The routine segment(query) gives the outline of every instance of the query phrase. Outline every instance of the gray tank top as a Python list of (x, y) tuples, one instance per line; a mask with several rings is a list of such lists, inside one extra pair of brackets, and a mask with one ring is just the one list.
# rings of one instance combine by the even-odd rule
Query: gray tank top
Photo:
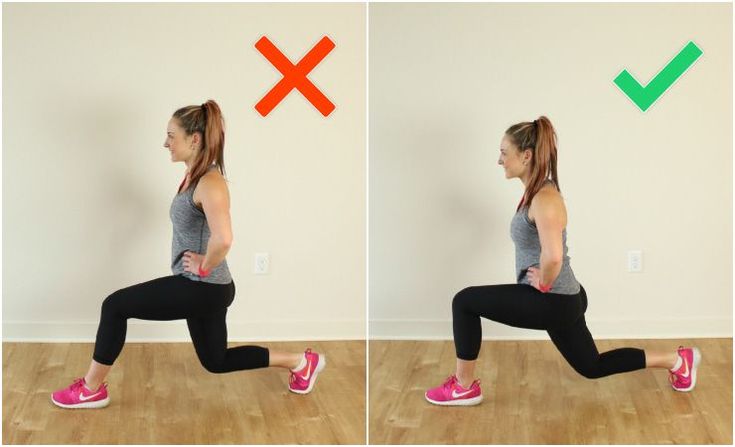
[[(226, 259), (212, 269), (209, 276), (202, 278), (195, 274), (184, 270), (183, 255), (185, 251), (192, 251), (204, 255), (206, 251), (208, 242), (211, 235), (204, 212), (195, 206), (193, 199), (193, 193), (196, 185), (191, 184), (186, 191), (179, 192), (174, 198), (170, 210), (170, 217), (173, 224), (172, 255), (171, 269), (174, 275), (181, 275), (194, 281), (199, 281), (217, 284), (229, 284), (232, 280)], [(217, 165), (211, 165), (208, 170), (215, 169)]]
[[(527, 270), (531, 265), (540, 268), (540, 257), (541, 247), (536, 225), (528, 219), (528, 207), (524, 207), (517, 211), (511, 222), (511, 236), (516, 248), (516, 276), (518, 284), (531, 284), (525, 275)], [(563, 245), (563, 259), (561, 271), (552, 286), (551, 293), (573, 295), (579, 293), (580, 285), (576, 279), (570, 265), (570, 259), (566, 242), (566, 229), (562, 231)]]

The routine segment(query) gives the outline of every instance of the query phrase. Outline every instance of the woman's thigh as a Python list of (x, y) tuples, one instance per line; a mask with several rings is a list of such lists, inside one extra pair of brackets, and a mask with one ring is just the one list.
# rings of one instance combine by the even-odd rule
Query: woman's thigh
[(578, 296), (544, 293), (529, 285), (521, 284), (500, 284), (469, 287), (461, 291), (455, 298), (454, 305), (456, 310), (466, 310), (491, 320), (515, 327), (544, 330), (569, 324), (577, 319), (581, 313), (581, 302)]
[(172, 275), (158, 278), (121, 289), (108, 296), (103, 305), (103, 311), (105, 307), (121, 317), (151, 320), (171, 320), (182, 319), (210, 314), (218, 309), (227, 307), (232, 301), (234, 290), (233, 284), (223, 285), (194, 281), (179, 275)]
[(201, 316), (193, 316), (187, 318), (187, 325), (197, 353), (200, 358), (206, 358), (213, 355), (223, 355), (227, 347), (227, 335), (226, 318), (227, 308), (221, 308), (207, 315)]
[(586, 362), (597, 361), (599, 354), (598, 350), (586, 324), (585, 316), (581, 315), (572, 325), (547, 331), (552, 341), (559, 351), (569, 364), (574, 366), (576, 370), (578, 365)]

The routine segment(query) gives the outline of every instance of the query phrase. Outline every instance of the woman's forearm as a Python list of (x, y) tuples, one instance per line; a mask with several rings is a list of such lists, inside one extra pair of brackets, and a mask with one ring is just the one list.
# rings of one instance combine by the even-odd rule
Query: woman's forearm
[(555, 280), (558, 276), (561, 270), (562, 266), (562, 261), (550, 258), (544, 255), (542, 251), (540, 258), (540, 283), (544, 285), (551, 285)]
[(209, 240), (207, 246), (207, 251), (201, 264), (201, 268), (208, 271), (217, 266), (224, 260), (230, 248), (231, 243), (227, 243), (219, 238), (212, 236)]

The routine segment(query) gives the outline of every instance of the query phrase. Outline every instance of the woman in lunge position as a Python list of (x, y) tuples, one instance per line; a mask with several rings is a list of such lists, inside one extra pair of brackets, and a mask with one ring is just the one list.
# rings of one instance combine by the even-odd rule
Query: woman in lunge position
[(478, 405), (483, 398), (479, 380), (475, 380), (475, 367), (481, 344), (481, 317), (512, 326), (547, 331), (553, 343), (572, 367), (582, 376), (592, 379), (645, 368), (667, 368), (673, 390), (690, 391), (694, 388), (701, 355), (696, 347), (680, 347), (669, 352), (652, 352), (630, 347), (617, 349), (600, 354), (586, 325), (584, 314), (587, 308), (587, 297), (584, 287), (576, 280), (567, 255), (566, 234), (567, 214), (558, 183), (556, 134), (550, 120), (542, 115), (538, 120), (516, 124), (507, 129), (501, 143), (499, 163), (504, 169), (506, 178), (519, 178), (525, 187), (525, 192), (511, 221), (511, 235), (516, 248), (516, 264), (517, 284), (488, 285), (465, 288), (454, 297), (452, 304), (454, 341), (456, 354), (456, 372), (441, 385), (425, 392), (428, 402), (439, 405)]
[(324, 356), (306, 349), (304, 353), (289, 353), (273, 351), (259, 346), (241, 346), (227, 349), (226, 313), (235, 296), (235, 286), (225, 258), (233, 239), (229, 209), (229, 192), (223, 174), (224, 120), (217, 102), (210, 100), (204, 104), (184, 107), (174, 113), (168, 124), (168, 131), (164, 146), (169, 149), (172, 161), (186, 163), (187, 172), (169, 209), (173, 226), (172, 259), (172, 275), (155, 279), (118, 290), (103, 301), (92, 361), (85, 376), (75, 379), (70, 386), (52, 393), (51, 401), (62, 408), (99, 408), (107, 406), (110, 400), (104, 379), (121, 351), (125, 342), (127, 319), (164, 320), (186, 319), (197, 356), (205, 369), (213, 373), (222, 373), (273, 366), (286, 368), (290, 370), (289, 390), (303, 395), (311, 391), (318, 374), (326, 365)]

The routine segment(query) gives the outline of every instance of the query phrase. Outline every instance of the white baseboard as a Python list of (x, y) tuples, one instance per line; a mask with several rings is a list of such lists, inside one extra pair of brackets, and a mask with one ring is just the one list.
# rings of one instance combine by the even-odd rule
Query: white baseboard
[[(648, 339), (715, 338), (732, 338), (732, 318), (693, 318), (691, 319), (623, 320), (587, 319), (588, 327), (594, 339)], [(370, 320), (369, 333), (370, 340), (453, 340), (451, 320), (383, 320)], [(517, 328), (482, 319), (483, 339), (490, 340), (550, 340), (546, 331)]]
[[(359, 340), (365, 340), (365, 320), (324, 321), (311, 321), (287, 321), (267, 322), (263, 321), (243, 322), (227, 322), (228, 342), (302, 341)], [(3, 342), (71, 342), (94, 343), (99, 322), (25, 322), (11, 321), (3, 323), (2, 331)], [(168, 321), (153, 321), (130, 319), (127, 325), (126, 342), (191, 342), (186, 322), (182, 320)]]
[[(615, 320), (587, 320), (589, 329), (595, 339), (642, 339), (657, 338), (670, 339), (693, 338), (732, 338), (732, 318), (708, 318), (701, 319)], [(228, 342), (301, 341), (358, 340), (365, 340), (365, 322), (360, 320), (331, 321), (228, 322)], [(3, 323), (2, 335), (5, 342), (95, 342), (98, 322), (73, 323), (67, 322), (24, 322), (12, 321)], [(452, 320), (428, 320), (371, 320), (370, 325), (370, 339), (381, 340), (452, 340)], [(186, 321), (151, 321), (131, 319), (128, 323), (126, 342), (191, 342)], [(549, 340), (546, 331), (515, 328), (483, 319), (483, 340)]]

